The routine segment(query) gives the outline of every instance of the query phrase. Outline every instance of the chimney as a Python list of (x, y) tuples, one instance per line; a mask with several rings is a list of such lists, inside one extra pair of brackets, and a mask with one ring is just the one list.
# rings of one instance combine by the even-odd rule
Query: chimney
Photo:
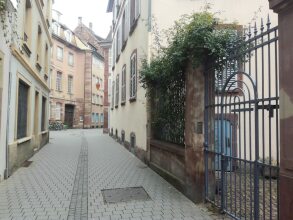
[(92, 22), (89, 22), (89, 27), (92, 31), (93, 26)]
[(78, 17), (78, 25), (81, 25), (82, 23), (82, 17)]

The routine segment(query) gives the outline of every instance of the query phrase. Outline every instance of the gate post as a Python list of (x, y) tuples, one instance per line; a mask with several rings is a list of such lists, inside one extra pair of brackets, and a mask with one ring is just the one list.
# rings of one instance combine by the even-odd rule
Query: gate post
[(293, 89), (292, 85), (293, 79), (293, 41), (292, 43), (293, 35), (293, 0), (269, 0), (270, 4), (270, 8), (274, 10), (274, 12), (278, 13), (279, 33), (279, 48), (280, 82), (280, 153), (280, 207), (280, 219), (282, 220), (293, 219), (293, 168), (293, 145), (292, 141), (293, 131)]
[(200, 202), (204, 201), (205, 178), (204, 147), (204, 137), (203, 126), (204, 120), (205, 88), (204, 71), (203, 67), (201, 67), (194, 69), (191, 62), (190, 62), (186, 70), (186, 98), (185, 121), (185, 163), (186, 181), (186, 185), (185, 190), (188, 197), (195, 202)]

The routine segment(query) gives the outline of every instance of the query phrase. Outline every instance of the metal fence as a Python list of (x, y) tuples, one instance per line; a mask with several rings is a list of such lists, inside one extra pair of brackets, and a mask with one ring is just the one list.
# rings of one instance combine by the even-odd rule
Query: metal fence
[(206, 200), (214, 204), (223, 212), (235, 219), (279, 219), (279, 82), (278, 59), (278, 27), (271, 27), (269, 18), (265, 25), (262, 20), (259, 30), (256, 26), (247, 28), (245, 35), (248, 50), (240, 57), (227, 58), (226, 67), (223, 72), (219, 73), (210, 71), (206, 74), (205, 121), (205, 161), (206, 173), (205, 177), (206, 189)]
[(155, 139), (180, 145), (180, 146), (184, 146), (184, 140), (185, 118), (185, 100), (186, 96), (185, 79), (183, 75), (171, 83), (164, 85), (160, 85), (157, 89), (152, 95), (152, 107), (151, 112), (152, 116), (152, 127), (153, 135)]

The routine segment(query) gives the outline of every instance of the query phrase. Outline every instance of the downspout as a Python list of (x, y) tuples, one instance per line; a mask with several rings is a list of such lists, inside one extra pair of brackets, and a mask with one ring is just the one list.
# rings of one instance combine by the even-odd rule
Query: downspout
[[(9, 143), (8, 145), (9, 139), (9, 130), (10, 108), (11, 92), (11, 73), (9, 70), (9, 74), (8, 91), (8, 99), (7, 114), (6, 137), (6, 163), (5, 174), (5, 178), (6, 180), (9, 176)], [(11, 57), (9, 63), (10, 68), (11, 70)]]

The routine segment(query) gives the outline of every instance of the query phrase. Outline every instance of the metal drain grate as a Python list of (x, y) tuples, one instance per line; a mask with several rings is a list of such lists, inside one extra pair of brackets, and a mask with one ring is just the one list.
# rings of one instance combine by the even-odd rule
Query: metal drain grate
[(128, 188), (124, 188), (108, 189), (102, 190), (102, 193), (104, 200), (105, 203), (112, 203), (127, 202), (141, 200), (139, 201), (143, 201), (150, 200), (151, 199), (143, 187), (126, 187)]

